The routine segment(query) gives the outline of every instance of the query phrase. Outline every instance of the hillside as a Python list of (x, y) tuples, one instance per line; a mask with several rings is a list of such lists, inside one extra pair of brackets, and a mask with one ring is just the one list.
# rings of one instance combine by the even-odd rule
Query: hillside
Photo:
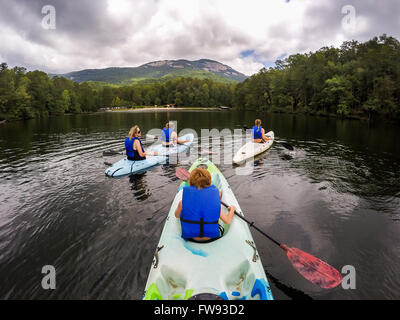
[(90, 69), (58, 75), (79, 83), (91, 81), (104, 82), (119, 85), (126, 85), (139, 82), (153, 82), (157, 80), (167, 80), (179, 77), (188, 77), (204, 79), (212, 79), (221, 82), (243, 82), (247, 77), (243, 74), (235, 70), (228, 66), (212, 60), (202, 59), (197, 61), (179, 60), (170, 60), (151, 62), (138, 67), (124, 68)]

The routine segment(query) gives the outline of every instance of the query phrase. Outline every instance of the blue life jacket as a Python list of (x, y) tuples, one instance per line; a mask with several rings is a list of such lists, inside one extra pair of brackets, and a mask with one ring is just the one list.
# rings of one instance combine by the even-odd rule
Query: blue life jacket
[(162, 142), (164, 142), (169, 143), (170, 141), (170, 137), (173, 131), (173, 129), (167, 128), (169, 129), (165, 128), (162, 131)]
[(183, 189), (181, 218), (182, 238), (187, 239), (201, 237), (216, 238), (220, 237), (219, 224), (218, 225), (221, 209), (221, 203), (218, 189), (214, 186), (212, 186), (199, 190), (195, 187), (191, 186)]
[[(131, 139), (128, 136), (125, 141), (125, 145), (126, 153), (128, 158), (138, 158), (138, 151), (135, 151), (134, 148), (134, 143), (136, 139), (138, 140), (141, 146), (142, 150), (144, 150), (143, 147), (141, 140), (137, 137), (135, 137)], [(139, 160), (141, 159), (136, 159)]]
[(253, 139), (262, 139), (262, 127), (260, 126), (261, 127), (254, 126), (253, 129)]

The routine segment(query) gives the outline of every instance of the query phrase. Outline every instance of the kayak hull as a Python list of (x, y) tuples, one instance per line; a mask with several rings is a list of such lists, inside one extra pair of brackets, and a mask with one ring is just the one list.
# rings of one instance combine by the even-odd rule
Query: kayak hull
[(152, 148), (150, 151), (159, 152), (160, 156), (148, 156), (146, 160), (140, 161), (132, 161), (125, 158), (112, 165), (112, 166), (106, 169), (105, 174), (109, 177), (116, 178), (138, 173), (145, 171), (159, 164), (165, 163), (170, 155), (184, 152), (190, 148), (190, 146), (193, 142), (194, 138), (194, 134), (189, 134), (179, 138), (185, 140), (190, 140), (188, 143), (171, 148), (166, 148), (161, 145), (158, 145)]
[[(171, 207), (158, 245), (153, 263), (148, 277), (143, 300), (186, 300), (202, 294), (206, 294), (226, 300), (273, 300), (269, 284), (248, 226), (244, 221), (235, 217), (230, 225), (226, 225), (220, 220), (220, 224), (225, 230), (223, 237), (211, 243), (195, 243), (186, 241), (181, 238), (181, 228), (180, 221), (174, 215), (176, 209), (182, 198), (183, 188), (189, 184), (183, 182), (180, 187)], [(192, 165), (190, 172), (199, 166), (206, 167), (212, 176), (213, 184), (222, 191), (222, 201), (236, 207), (238, 212), (242, 212), (240, 207), (228, 183), (222, 174), (214, 164), (208, 160), (199, 159)]]
[(126, 158), (123, 159), (114, 164), (105, 171), (105, 173), (108, 177), (115, 178), (133, 174), (145, 171), (156, 165), (163, 163), (167, 161), (167, 156), (155, 156), (153, 157), (147, 157), (147, 159), (143, 161), (131, 161)]
[(274, 142), (275, 136), (274, 137), (274, 132), (270, 131), (265, 135), (273, 139), (271, 140), (270, 140), (265, 143), (255, 143), (251, 141), (240, 148), (233, 159), (233, 163), (237, 164), (241, 164), (247, 160), (252, 159), (256, 156), (261, 154), (265, 152), (271, 148)]

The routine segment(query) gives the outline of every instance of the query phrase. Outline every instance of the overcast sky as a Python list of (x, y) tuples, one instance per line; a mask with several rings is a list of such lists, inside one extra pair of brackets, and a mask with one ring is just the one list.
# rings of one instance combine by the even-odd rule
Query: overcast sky
[[(248, 75), (255, 73), (264, 66), (273, 66), (276, 60), (298, 52), (314, 51), (324, 46), (339, 46), (343, 41), (354, 39), (361, 41), (386, 33), (400, 39), (400, 0), (226, 0), (0, 0), (0, 61), (6, 62), (11, 66), (23, 66), (29, 69), (38, 69), (48, 72), (61, 73), (89, 68), (119, 67), (136, 66), (156, 60), (177, 59), (195, 60), (205, 58), (216, 60), (228, 65)], [(45, 17), (45, 26), (51, 22), (42, 11), (44, 5), (52, 5), (56, 11), (55, 29), (44, 29), (42, 21)]]

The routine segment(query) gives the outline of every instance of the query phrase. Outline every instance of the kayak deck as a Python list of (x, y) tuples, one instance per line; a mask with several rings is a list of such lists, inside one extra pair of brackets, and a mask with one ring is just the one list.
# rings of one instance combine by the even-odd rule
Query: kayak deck
[(267, 138), (268, 137), (273, 139), (263, 143), (255, 143), (252, 141), (247, 143), (243, 146), (238, 151), (233, 159), (233, 163), (238, 164), (245, 162), (245, 161), (255, 157), (256, 156), (265, 152), (271, 148), (274, 142), (275, 136), (274, 137), (274, 132), (271, 131), (266, 134)]
[[(176, 209), (182, 198), (183, 187), (188, 186), (187, 182), (183, 182), (173, 202), (166, 221), (149, 275), (144, 296), (144, 300), (186, 300), (195, 295), (206, 293), (215, 295), (226, 300), (273, 300), (272, 294), (261, 262), (248, 226), (244, 221), (235, 217), (229, 226), (220, 221), (225, 231), (223, 237), (211, 243), (198, 243), (188, 242), (181, 238), (181, 228), (180, 221), (174, 215)], [(192, 165), (190, 172), (199, 166), (206, 167), (212, 176), (213, 184), (222, 191), (222, 201), (237, 208), (238, 213), (242, 211), (227, 181), (215, 165), (208, 160), (199, 159)]]

